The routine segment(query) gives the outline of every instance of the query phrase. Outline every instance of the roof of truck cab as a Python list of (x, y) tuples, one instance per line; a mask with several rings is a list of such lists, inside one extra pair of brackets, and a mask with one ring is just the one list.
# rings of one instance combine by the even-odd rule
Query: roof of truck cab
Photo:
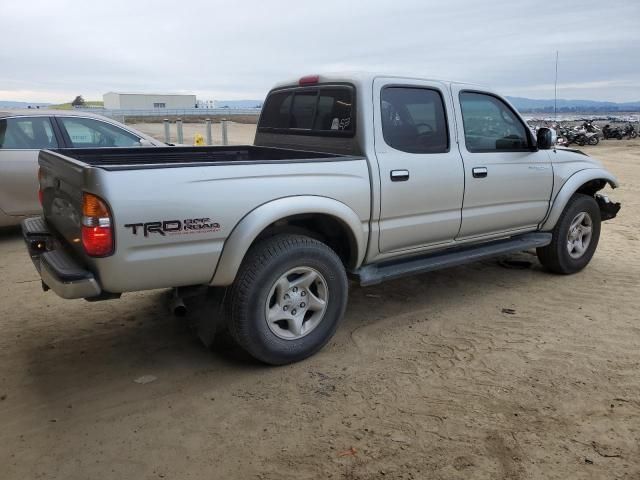
[(312, 76), (319, 75), (318, 83), (329, 83), (333, 82), (342, 83), (354, 83), (356, 87), (360, 84), (370, 84), (377, 78), (385, 78), (403, 80), (416, 80), (442, 83), (449, 86), (453, 84), (478, 87), (483, 89), (490, 90), (490, 88), (486, 86), (474, 83), (423, 77), (412, 75), (400, 75), (394, 74), (356, 71), (354, 72), (331, 72), (315, 74), (301, 75), (298, 77), (277, 83), (273, 88), (281, 88), (285, 87), (298, 86), (300, 79), (306, 76)]

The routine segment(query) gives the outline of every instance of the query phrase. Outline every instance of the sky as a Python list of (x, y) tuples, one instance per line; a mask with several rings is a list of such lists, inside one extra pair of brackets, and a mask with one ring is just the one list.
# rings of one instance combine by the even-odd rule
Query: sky
[(63, 102), (82, 94), (86, 100), (100, 100), (106, 91), (173, 92), (195, 93), (200, 100), (262, 99), (273, 84), (283, 79), (322, 72), (365, 71), (474, 82), (489, 85), (506, 95), (553, 99), (556, 49), (559, 53), (558, 98), (618, 101), (640, 101), (640, 1), (603, 2), (587, 0), (556, 2), (520, 0), (446, 0), (324, 0), (320, 1), (290, 0), (110, 0), (106, 1), (68, 0), (0, 0), (0, 100), (43, 102)]

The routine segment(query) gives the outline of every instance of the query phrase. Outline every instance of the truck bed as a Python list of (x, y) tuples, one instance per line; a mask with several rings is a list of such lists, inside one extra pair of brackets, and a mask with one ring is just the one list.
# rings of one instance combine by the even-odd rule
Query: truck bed
[[(334, 161), (349, 159), (345, 156), (327, 153), (302, 151), (282, 148), (264, 147), (249, 145), (234, 146), (176, 147), (167, 148), (147, 147), (120, 148), (56, 149), (51, 152), (89, 165), (107, 170), (123, 170), (136, 169), (238, 164), (247, 163), (284, 163), (293, 162)], [(43, 151), (40, 158), (47, 157), (47, 152)]]
[[(242, 222), (253, 222), (263, 218), (260, 207), (277, 213), (263, 228), (280, 218), (310, 211), (326, 212), (338, 217), (346, 210), (359, 242), (363, 243), (371, 213), (370, 174), (366, 158), (279, 148), (251, 146), (196, 147), (42, 150), (39, 155), (41, 196), (47, 229), (61, 244), (64, 251), (80, 268), (93, 274), (102, 292), (116, 293), (157, 288), (208, 284), (212, 282), (223, 247), (241, 241), (229, 238)], [(82, 242), (84, 192), (103, 199), (111, 213), (115, 253), (105, 257), (87, 255)], [(165, 224), (169, 226), (180, 223), (180, 231), (163, 230)], [(184, 229), (186, 224), (208, 225), (208, 228)], [(144, 224), (162, 226), (154, 231), (144, 231)]]

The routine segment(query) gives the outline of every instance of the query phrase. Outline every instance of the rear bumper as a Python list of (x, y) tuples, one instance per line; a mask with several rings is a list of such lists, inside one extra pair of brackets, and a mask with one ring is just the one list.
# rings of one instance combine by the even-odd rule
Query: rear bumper
[(102, 292), (99, 283), (91, 272), (83, 268), (69, 255), (64, 251), (49, 230), (42, 217), (33, 217), (21, 222), (23, 236), (27, 249), (36, 269), (40, 275), (45, 289), (51, 289), (59, 296), (66, 299), (91, 298), (99, 296)]

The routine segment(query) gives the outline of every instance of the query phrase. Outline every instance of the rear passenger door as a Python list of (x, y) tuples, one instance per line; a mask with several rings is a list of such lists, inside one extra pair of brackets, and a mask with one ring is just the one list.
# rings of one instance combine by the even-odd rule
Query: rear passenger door
[(548, 211), (553, 181), (553, 173), (548, 150), (535, 150), (531, 132), (515, 110), (498, 96), (488, 92), (469, 89), (454, 83), (453, 90), (459, 127), (462, 131), (459, 145), (465, 168), (465, 188), (461, 230), (458, 236), (460, 240), (504, 233), (514, 233), (535, 230)]
[(53, 126), (49, 117), (44, 116), (0, 118), (0, 209), (9, 215), (26, 215), (35, 214), (40, 211), (40, 205), (38, 199), (38, 156), (40, 149), (57, 148), (58, 143)]
[(377, 78), (374, 82), (374, 122), (375, 150), (380, 172), (381, 193), (379, 249), (382, 253), (418, 248), (453, 241), (460, 227), (464, 182), (464, 171), (461, 157), (455, 146), (455, 126), (450, 94), (446, 85), (439, 82), (415, 80), (403, 80), (399, 82), (393, 79)]

